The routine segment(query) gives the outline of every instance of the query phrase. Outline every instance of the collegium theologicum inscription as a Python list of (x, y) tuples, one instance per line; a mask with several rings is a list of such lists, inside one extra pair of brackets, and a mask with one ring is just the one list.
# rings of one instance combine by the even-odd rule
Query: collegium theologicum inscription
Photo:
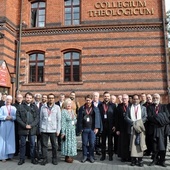
[(154, 9), (152, 8), (148, 8), (147, 6), (147, 2), (145, 1), (127, 1), (123, 2), (120, 1), (116, 2), (96, 2), (94, 5), (95, 10), (90, 10), (88, 11), (89, 15), (89, 17), (103, 17), (120, 16), (129, 16), (146, 15), (153, 15), (154, 13)]

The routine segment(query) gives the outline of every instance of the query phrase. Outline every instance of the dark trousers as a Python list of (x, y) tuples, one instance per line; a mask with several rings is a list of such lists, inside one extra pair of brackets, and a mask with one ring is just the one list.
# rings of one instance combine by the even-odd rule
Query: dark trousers
[(101, 144), (100, 140), (101, 138), (101, 134), (99, 133), (96, 134), (95, 143), (95, 151), (98, 152), (99, 152), (99, 151), (101, 148)]
[[(20, 135), (20, 159), (25, 160), (25, 156), (26, 146), (26, 141), (27, 135)], [(31, 159), (34, 159), (35, 157), (35, 135), (28, 135), (30, 146), (30, 155)]]
[(20, 148), (19, 141), (18, 128), (18, 124), (15, 120), (15, 143), (16, 149), (15, 154), (18, 155), (19, 151), (19, 146)]
[(118, 148), (118, 136), (115, 132), (114, 134), (114, 153), (117, 154)]
[(89, 152), (89, 156), (92, 157), (94, 157), (94, 153), (95, 139), (95, 134), (93, 130), (91, 129), (83, 129), (82, 136), (82, 144), (83, 152), (83, 156), (87, 156), (88, 151)]
[(106, 154), (106, 140), (108, 137), (108, 150), (109, 156), (113, 156), (113, 135), (111, 134), (107, 131), (103, 131), (102, 134), (102, 155), (105, 156)]
[(159, 142), (157, 138), (154, 138), (153, 143), (153, 161), (156, 161), (154, 162), (159, 161), (161, 163), (165, 162), (166, 151), (167, 141), (167, 137), (164, 138), (165, 150), (161, 150), (161, 151), (157, 148), (159, 148)]
[(41, 135), (39, 134), (37, 135), (37, 139), (36, 152), (36, 156), (39, 160), (41, 158), (42, 152), (42, 147), (41, 140), (42, 142), (41, 137)]
[(55, 158), (53, 159), (57, 158), (57, 150), (56, 137), (56, 133), (41, 133), (42, 145), (42, 153), (43, 159), (47, 159), (48, 149), (48, 140), (50, 137), (50, 141), (52, 146), (52, 158)]

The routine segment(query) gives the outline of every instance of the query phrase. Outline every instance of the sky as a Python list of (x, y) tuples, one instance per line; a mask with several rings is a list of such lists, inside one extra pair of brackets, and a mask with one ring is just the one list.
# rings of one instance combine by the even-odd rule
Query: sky
[(170, 0), (165, 0), (166, 11), (170, 10)]

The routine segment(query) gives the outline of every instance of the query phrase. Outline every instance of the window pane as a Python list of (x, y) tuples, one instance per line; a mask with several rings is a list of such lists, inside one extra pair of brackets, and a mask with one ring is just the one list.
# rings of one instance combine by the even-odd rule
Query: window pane
[(80, 80), (79, 75), (80, 74), (74, 74), (73, 77), (74, 82), (75, 81), (79, 81)]
[(79, 74), (79, 64), (78, 66), (74, 66), (73, 69), (73, 74)]
[(39, 26), (38, 24), (39, 27), (44, 27), (45, 25), (45, 23), (43, 22), (39, 22)]
[(78, 20), (80, 16), (80, 14), (78, 13), (74, 13), (73, 15), (73, 19)]
[(31, 56), (30, 54), (30, 61), (35, 61), (36, 59), (36, 54), (32, 54)]
[(73, 20), (73, 24), (75, 25), (79, 25), (80, 23), (80, 21), (78, 20)]
[(44, 54), (38, 54), (38, 56), (37, 60), (44, 60)]
[(73, 9), (73, 13), (79, 13), (80, 11), (79, 12), (80, 8), (78, 7), (74, 7)]
[(71, 8), (65, 8), (65, 13), (71, 13)]
[(65, 20), (70, 20), (71, 18), (71, 14), (65, 14)]
[(36, 67), (35, 63), (30, 63), (30, 82), (35, 82), (36, 80), (35, 75), (36, 77)]
[(75, 59), (79, 59), (79, 53), (75, 52), (72, 53), (72, 58)]
[(43, 69), (44, 63), (45, 62), (40, 62), (36, 64), (38, 65), (36, 66), (42, 67)]
[(64, 65), (65, 67), (69, 67), (70, 69), (70, 64), (72, 63), (68, 62), (65, 61)]
[(38, 8), (38, 3), (32, 3), (31, 7), (34, 8)]
[(43, 82), (43, 67), (38, 67), (38, 82)]
[(45, 7), (45, 2), (40, 2), (39, 5), (39, 7)]
[(65, 6), (70, 6), (71, 4), (71, 0), (65, 0)]
[(80, 0), (73, 0), (73, 5), (79, 5), (80, 4)]
[(73, 61), (73, 66), (75, 66), (75, 67), (79, 66), (79, 61)]
[(41, 8), (39, 11), (39, 15), (45, 15), (45, 10), (43, 9), (42, 11)]
[(45, 16), (39, 16), (39, 21), (42, 22), (40, 21), (45, 21)]
[(67, 82), (71, 81), (71, 77), (69, 76), (65, 76), (64, 81)]
[(65, 25), (71, 25), (71, 21), (69, 20), (65, 20)]
[(71, 59), (71, 53), (65, 53), (64, 55), (64, 59), (67, 60)]

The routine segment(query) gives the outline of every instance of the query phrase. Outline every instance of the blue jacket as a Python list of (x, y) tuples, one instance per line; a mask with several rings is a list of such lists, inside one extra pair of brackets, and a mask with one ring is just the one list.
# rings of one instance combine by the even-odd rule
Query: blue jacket
[[(84, 127), (83, 126), (83, 119), (86, 114), (85, 107), (85, 105), (81, 106), (78, 113), (77, 122), (77, 133), (81, 133)], [(92, 117), (96, 120), (93, 120), (92, 129), (93, 131), (95, 128), (100, 129), (101, 127), (101, 121), (99, 109), (96, 107), (93, 106), (95, 105), (92, 105), (94, 117)]]

